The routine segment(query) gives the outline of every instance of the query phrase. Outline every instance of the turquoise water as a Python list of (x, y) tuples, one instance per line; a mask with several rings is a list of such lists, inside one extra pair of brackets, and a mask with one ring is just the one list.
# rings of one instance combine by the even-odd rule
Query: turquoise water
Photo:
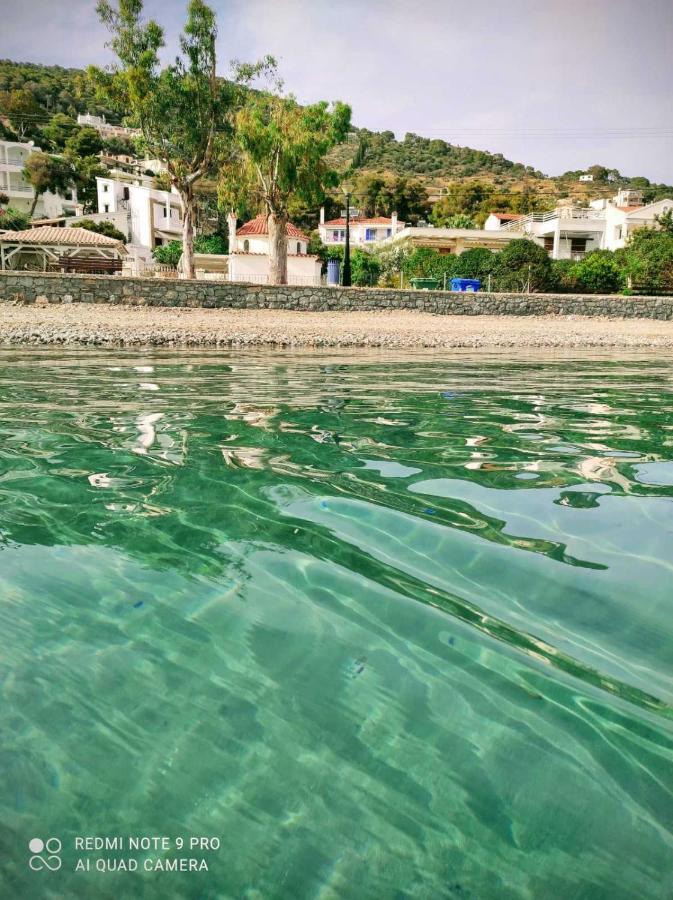
[[(0, 352), (0, 896), (15, 898), (423, 898), (611, 898), (671, 898), (673, 884), (673, 363), (657, 357), (630, 360), (487, 356), (161, 353), (39, 350)], [(166, 851), (77, 851), (76, 836), (167, 836)], [(60, 870), (30, 870), (28, 842), (36, 837), (61, 841)], [(183, 856), (206, 860), (207, 872), (145, 872), (144, 864)], [(177, 851), (175, 841), (193, 836), (220, 839), (218, 850)], [(95, 871), (96, 859), (139, 861), (138, 871)], [(90, 860), (91, 871), (74, 871), (79, 858)]]

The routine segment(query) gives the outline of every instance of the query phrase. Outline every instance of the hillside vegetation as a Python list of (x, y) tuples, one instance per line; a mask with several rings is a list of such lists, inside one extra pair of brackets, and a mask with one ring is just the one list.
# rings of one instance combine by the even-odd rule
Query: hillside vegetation
[[(475, 225), (481, 225), (490, 210), (527, 213), (551, 208), (564, 198), (583, 205), (593, 198), (612, 196), (620, 186), (643, 190), (645, 202), (673, 195), (673, 186), (653, 183), (643, 176), (629, 177), (601, 165), (590, 167), (594, 182), (579, 183), (580, 171), (570, 171), (552, 178), (533, 168), (507, 159), (501, 154), (455, 145), (445, 141), (407, 133), (399, 142), (391, 131), (376, 132), (356, 128), (346, 142), (331, 153), (331, 161), (351, 189), (354, 204), (368, 214), (390, 214), (395, 208), (403, 219), (413, 222), (426, 218), (441, 226), (466, 216)], [(60, 151), (58, 133), (74, 126), (77, 113), (90, 112), (104, 115), (112, 123), (123, 122), (124, 110), (104, 107), (95, 96), (84, 70), (0, 60), (0, 136), (32, 140), (50, 150)], [(309, 228), (315, 226), (316, 211), (297, 208), (294, 212), (297, 223)], [(344, 200), (339, 196), (327, 198), (328, 212), (337, 214)]]

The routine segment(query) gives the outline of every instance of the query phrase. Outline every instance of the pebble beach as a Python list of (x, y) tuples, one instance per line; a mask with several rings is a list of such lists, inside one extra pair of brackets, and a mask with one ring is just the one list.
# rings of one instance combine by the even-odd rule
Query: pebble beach
[(164, 346), (267, 347), (359, 347), (404, 349), (425, 348), (578, 348), (673, 349), (673, 321), (631, 318), (627, 319), (572, 316), (445, 316), (407, 310), (372, 312), (306, 312), (270, 310), (144, 307), (101, 304), (16, 305), (0, 304), (0, 345)]

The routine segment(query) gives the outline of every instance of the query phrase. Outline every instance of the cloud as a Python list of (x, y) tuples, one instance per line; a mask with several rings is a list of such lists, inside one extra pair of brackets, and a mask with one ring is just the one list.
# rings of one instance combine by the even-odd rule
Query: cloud
[[(673, 118), (673, 69), (670, 65), (673, 24), (669, 0), (592, 0), (549, 0), (544, 4), (531, 0), (492, 0), (478, 4), (464, 0), (425, 0), (423, 4), (399, 0), (345, 0), (337, 5), (331, 0), (245, 0), (211, 0), (218, 15), (220, 71), (227, 72), (229, 59), (254, 60), (270, 52), (278, 57), (286, 85), (302, 102), (338, 98), (351, 103), (356, 124), (379, 130), (411, 131), (493, 151), (553, 173), (601, 162), (631, 174), (643, 174), (654, 180), (673, 181), (673, 128), (662, 134)], [(44, 0), (13, 6), (0, 35), (0, 56), (77, 66), (107, 62), (106, 33), (96, 20), (94, 0), (71, 0), (66, 5)], [(186, 0), (147, 0), (147, 11), (165, 26), (172, 50), (184, 18)], [(633, 131), (626, 137), (608, 137), (616, 128), (631, 129), (641, 126), (660, 126), (660, 133), (646, 138)]]

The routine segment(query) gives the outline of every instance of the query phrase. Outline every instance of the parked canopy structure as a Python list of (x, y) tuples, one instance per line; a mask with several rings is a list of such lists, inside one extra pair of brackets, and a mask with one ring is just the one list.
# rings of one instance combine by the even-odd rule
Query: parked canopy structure
[(25, 270), (111, 273), (121, 271), (123, 257), (128, 253), (122, 242), (86, 229), (42, 226), (22, 231), (0, 231), (0, 269), (5, 270)]

